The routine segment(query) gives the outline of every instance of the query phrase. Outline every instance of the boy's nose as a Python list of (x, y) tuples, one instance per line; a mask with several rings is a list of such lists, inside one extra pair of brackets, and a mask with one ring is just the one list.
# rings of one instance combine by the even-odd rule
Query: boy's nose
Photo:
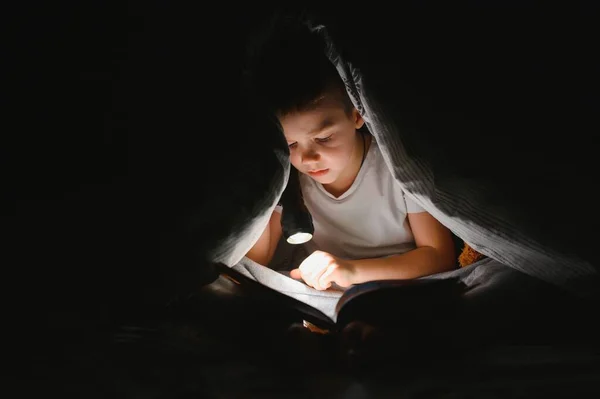
[(301, 155), (302, 163), (311, 163), (319, 160), (320, 156), (318, 152), (313, 150), (314, 149), (307, 149), (303, 151)]

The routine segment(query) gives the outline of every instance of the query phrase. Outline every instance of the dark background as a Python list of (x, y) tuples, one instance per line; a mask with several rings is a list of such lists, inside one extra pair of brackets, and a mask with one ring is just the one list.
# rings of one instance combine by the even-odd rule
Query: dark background
[[(215, 279), (206, 255), (238, 224), (237, 210), (253, 206), (266, 186), (265, 177), (273, 173), (272, 130), (265, 118), (244, 95), (242, 81), (243, 57), (248, 37), (268, 15), (266, 6), (246, 5), (197, 6), (155, 3), (98, 3), (40, 3), (5, 7), (8, 51), (2, 58), (5, 69), (3, 152), (5, 198), (9, 200), (5, 261), (9, 314), (16, 317), (8, 325), (24, 371), (25, 386), (45, 391), (70, 392), (76, 397), (116, 397), (109, 393), (117, 379), (123, 396), (146, 391), (146, 397), (167, 397), (188, 381), (210, 379), (203, 372), (225, 373), (229, 359), (249, 361), (238, 352), (223, 351), (216, 358), (201, 354), (213, 364), (194, 376), (174, 378), (165, 365), (143, 375), (143, 359), (177, 364), (180, 377), (190, 351), (172, 360), (141, 349), (130, 369), (108, 356), (111, 347), (96, 344), (96, 334), (133, 320), (154, 318), (163, 307)], [(595, 175), (596, 147), (591, 144), (597, 134), (598, 81), (594, 47), (596, 9), (537, 9), (527, 3), (511, 7), (470, 2), (471, 9), (420, 9), (417, 14), (374, 8), (319, 8), (324, 21), (332, 21), (332, 34), (363, 67), (386, 71), (404, 91), (382, 91), (380, 95), (406, 109), (408, 124), (421, 131), (408, 148), (433, 159), (437, 168), (490, 184), (489, 203), (518, 219), (534, 234), (551, 229), (540, 239), (595, 262), (596, 201), (589, 183)], [(530, 156), (537, 160), (526, 173), (517, 166)], [(227, 324), (226, 311), (210, 320)], [(231, 340), (244, 339), (243, 331), (231, 331)], [(492, 166), (486, 159), (507, 157)], [(502, 120), (510, 102), (511, 117)], [(192, 383), (189, 392), (203, 391)]]

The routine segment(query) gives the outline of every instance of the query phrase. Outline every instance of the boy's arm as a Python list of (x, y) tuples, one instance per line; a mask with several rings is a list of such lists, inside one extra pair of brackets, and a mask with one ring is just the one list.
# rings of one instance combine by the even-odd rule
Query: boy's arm
[(246, 255), (250, 259), (262, 265), (267, 266), (270, 262), (275, 252), (278, 243), (282, 234), (281, 223), (281, 213), (275, 210), (272, 214), (268, 224), (259, 239)]
[(291, 277), (303, 280), (310, 286), (320, 290), (328, 289), (334, 283), (343, 287), (375, 280), (399, 280), (412, 279), (450, 270), (456, 266), (454, 244), (450, 231), (442, 225), (427, 212), (408, 214), (409, 222), (412, 228), (417, 248), (405, 253), (384, 258), (379, 258), (352, 260), (342, 259), (322, 251), (316, 251), (304, 260), (299, 268), (291, 271)]
[(450, 231), (427, 212), (409, 213), (408, 218), (417, 248), (402, 254), (383, 258), (352, 260), (348, 261), (351, 267), (353, 284), (376, 280), (401, 279), (410, 279), (451, 270), (455, 267), (455, 255), (454, 244)]

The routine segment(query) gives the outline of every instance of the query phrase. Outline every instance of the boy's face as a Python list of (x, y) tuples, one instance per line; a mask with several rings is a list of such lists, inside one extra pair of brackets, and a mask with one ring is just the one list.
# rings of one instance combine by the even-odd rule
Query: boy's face
[(360, 168), (360, 163), (362, 156), (361, 140), (356, 131), (365, 123), (355, 108), (349, 116), (340, 100), (333, 97), (323, 98), (315, 109), (292, 113), (279, 118), (290, 150), (291, 164), (302, 173), (306, 174), (323, 185), (331, 185), (344, 179), (354, 179)]

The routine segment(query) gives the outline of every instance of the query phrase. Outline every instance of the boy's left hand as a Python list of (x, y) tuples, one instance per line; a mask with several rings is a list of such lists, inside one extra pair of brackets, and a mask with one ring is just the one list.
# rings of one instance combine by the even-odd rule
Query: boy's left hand
[(334, 283), (341, 287), (348, 287), (353, 284), (353, 279), (355, 271), (353, 264), (349, 261), (334, 256), (326, 252), (320, 251), (315, 251), (305, 259), (297, 269), (293, 269), (290, 273), (292, 278), (303, 279), (306, 284), (318, 290), (326, 290)]

